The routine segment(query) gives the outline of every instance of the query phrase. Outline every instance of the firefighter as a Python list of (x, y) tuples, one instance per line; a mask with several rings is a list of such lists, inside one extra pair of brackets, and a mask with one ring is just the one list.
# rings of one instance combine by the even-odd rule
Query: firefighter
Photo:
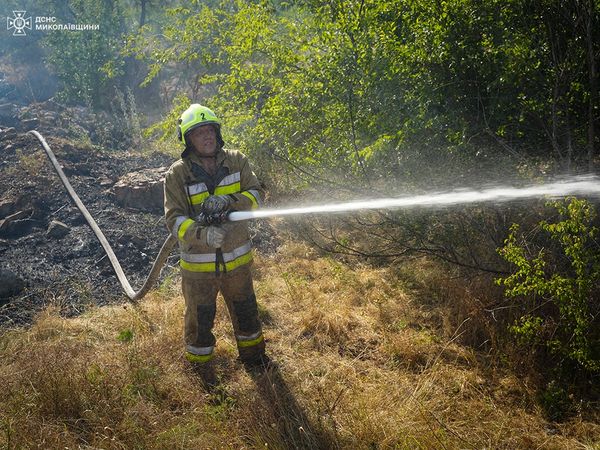
[(215, 317), (217, 293), (222, 292), (232, 323), (240, 359), (248, 367), (265, 367), (269, 360), (265, 353), (265, 344), (258, 313), (251, 272), (252, 251), (247, 222), (231, 222), (220, 225), (204, 225), (199, 215), (219, 216), (231, 211), (257, 209), (261, 202), (261, 187), (245, 156), (238, 151), (224, 149), (224, 143), (221, 134), (221, 121), (211, 109), (198, 104), (192, 104), (181, 116), (178, 122), (178, 136), (185, 146), (181, 158), (170, 167), (165, 177), (165, 216), (168, 229), (179, 241), (183, 293), (185, 300), (184, 334), (186, 359), (197, 367), (211, 367), (209, 362), (213, 357), (216, 340), (212, 331)]

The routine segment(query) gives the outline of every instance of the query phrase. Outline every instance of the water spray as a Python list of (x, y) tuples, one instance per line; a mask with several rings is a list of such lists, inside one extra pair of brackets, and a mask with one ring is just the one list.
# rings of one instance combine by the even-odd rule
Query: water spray
[(522, 187), (498, 187), (482, 190), (457, 190), (446, 192), (425, 194), (395, 198), (387, 198), (293, 208), (281, 209), (265, 209), (253, 211), (247, 211), (231, 212), (227, 217), (227, 221), (239, 221), (284, 216), (311, 214), (323, 214), (369, 210), (418, 208), (435, 208), (476, 203), (497, 203), (523, 199), (544, 197), (551, 198), (558, 198), (570, 195), (584, 195), (590, 197), (600, 197), (600, 179), (592, 175), (581, 175), (547, 184)]
[[(388, 198), (280, 209), (264, 209), (252, 211), (237, 211), (212, 215), (201, 214), (196, 220), (204, 226), (221, 223), (295, 215), (344, 213), (366, 210), (387, 210), (415, 208), (437, 208), (478, 203), (495, 203), (540, 197), (559, 198), (571, 195), (583, 195), (589, 197), (600, 197), (600, 178), (591, 175), (572, 177), (550, 183), (520, 187), (496, 187), (483, 190), (457, 190), (393, 198)], [(80, 210), (102, 246), (128, 298), (134, 302), (144, 297), (158, 277), (177, 239), (171, 235), (167, 237), (153, 265), (150, 273), (139, 292), (134, 290), (127, 279), (113, 250), (95, 221), (73, 189), (50, 148), (43, 137), (36, 131), (29, 131), (42, 145), (49, 159), (70, 196)]]

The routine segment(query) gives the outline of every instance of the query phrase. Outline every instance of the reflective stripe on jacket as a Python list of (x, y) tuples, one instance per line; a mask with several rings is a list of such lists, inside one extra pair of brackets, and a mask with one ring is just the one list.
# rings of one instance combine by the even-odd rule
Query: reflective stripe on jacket
[(227, 234), (222, 249), (215, 249), (206, 245), (206, 228), (199, 225), (194, 219), (199, 214), (202, 203), (211, 195), (228, 195), (233, 199), (232, 210), (247, 210), (259, 207), (261, 200), (261, 187), (245, 156), (241, 152), (222, 149), (217, 154), (217, 172), (213, 177), (203, 170), (198, 157), (192, 152), (176, 162), (169, 169), (165, 178), (165, 216), (168, 230), (178, 238), (181, 255), (180, 264), (183, 276), (200, 277), (213, 276), (217, 273), (229, 272), (243, 265), (250, 263), (252, 259), (252, 251), (246, 222), (233, 222), (224, 224)]

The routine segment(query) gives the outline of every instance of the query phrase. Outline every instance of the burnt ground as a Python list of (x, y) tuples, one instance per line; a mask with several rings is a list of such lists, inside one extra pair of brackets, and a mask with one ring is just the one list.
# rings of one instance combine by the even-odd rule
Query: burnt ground
[[(0, 174), (1, 200), (14, 203), (13, 212), (25, 211), (27, 219), (19, 221), (17, 229), (0, 237), (0, 268), (9, 269), (26, 283), (25, 290), (7, 301), (0, 309), (0, 324), (29, 322), (34, 314), (49, 303), (57, 303), (65, 314), (76, 314), (90, 304), (98, 305), (127, 301), (100, 244), (67, 193), (37, 140), (33, 136), (20, 134), (8, 143), (2, 142), (2, 165)], [(89, 147), (81, 147), (64, 138), (54, 138), (46, 133), (46, 138), (74, 188), (108, 239), (132, 285), (137, 289), (141, 286), (161, 245), (167, 234), (161, 211), (147, 211), (119, 207), (109, 189), (119, 177), (129, 172), (145, 168), (169, 165), (173, 159), (158, 153), (147, 156), (124, 154), (112, 154)], [(69, 232), (63, 237), (52, 237), (46, 232), (52, 219), (60, 221), (69, 226)], [(169, 260), (169, 265), (174, 267), (177, 258), (173, 255)], [(169, 269), (163, 271), (163, 277), (169, 274)]]
[[(22, 211), (24, 216), (11, 231), (0, 234), (0, 269), (10, 270), (24, 282), (25, 288), (13, 297), (0, 299), (0, 326), (10, 326), (30, 323), (36, 313), (50, 304), (57, 305), (65, 316), (78, 314), (91, 305), (124, 303), (128, 301), (100, 244), (64, 188), (37, 139), (20, 129), (15, 137), (0, 140), (0, 203), (8, 204), (0, 218)], [(145, 211), (135, 208), (124, 208), (117, 204), (109, 188), (122, 176), (133, 171), (170, 165), (175, 158), (160, 153), (142, 154), (120, 151), (110, 151), (65, 137), (54, 137), (52, 127), (38, 128), (57, 157), (71, 183), (109, 241), (134, 289), (141, 287), (167, 234), (162, 209)], [(262, 240), (254, 243), (260, 248), (271, 248), (276, 244), (268, 224), (255, 224), (261, 231)], [(70, 228), (64, 237), (53, 237), (47, 230), (52, 220), (61, 221)], [(175, 249), (162, 272), (159, 284), (165, 277), (178, 273), (177, 266), (178, 258)]]

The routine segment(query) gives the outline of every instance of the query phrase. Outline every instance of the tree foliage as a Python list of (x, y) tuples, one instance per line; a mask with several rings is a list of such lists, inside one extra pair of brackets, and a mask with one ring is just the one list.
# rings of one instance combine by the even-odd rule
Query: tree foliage
[(106, 101), (106, 91), (113, 87), (112, 78), (121, 73), (122, 67), (119, 51), (122, 36), (126, 31), (122, 18), (122, 12), (118, 2), (112, 1), (71, 0), (68, 4), (55, 3), (51, 14), (78, 24), (97, 24), (101, 29), (97, 31), (53, 31), (43, 38), (43, 44), (48, 50), (46, 59), (62, 83), (60, 97), (64, 102), (81, 103), (96, 107), (101, 106), (107, 107)]
[(149, 79), (176, 64), (189, 85), (188, 94), (221, 111), (239, 146), (298, 164), (313, 173), (325, 174), (333, 171), (351, 182), (382, 177), (421, 178), (424, 164), (474, 161), (500, 153), (551, 158), (568, 168), (575, 161), (593, 159), (587, 150), (597, 145), (598, 99), (596, 93), (600, 27), (585, 28), (598, 23), (599, 9), (597, 2), (502, 1), (481, 2), (462, 0), (431, 2), (420, 0), (349, 0), (280, 2), (228, 0), (194, 1), (189, 5), (168, 11), (170, 20), (160, 36), (150, 26), (131, 38), (129, 50), (152, 64)]

